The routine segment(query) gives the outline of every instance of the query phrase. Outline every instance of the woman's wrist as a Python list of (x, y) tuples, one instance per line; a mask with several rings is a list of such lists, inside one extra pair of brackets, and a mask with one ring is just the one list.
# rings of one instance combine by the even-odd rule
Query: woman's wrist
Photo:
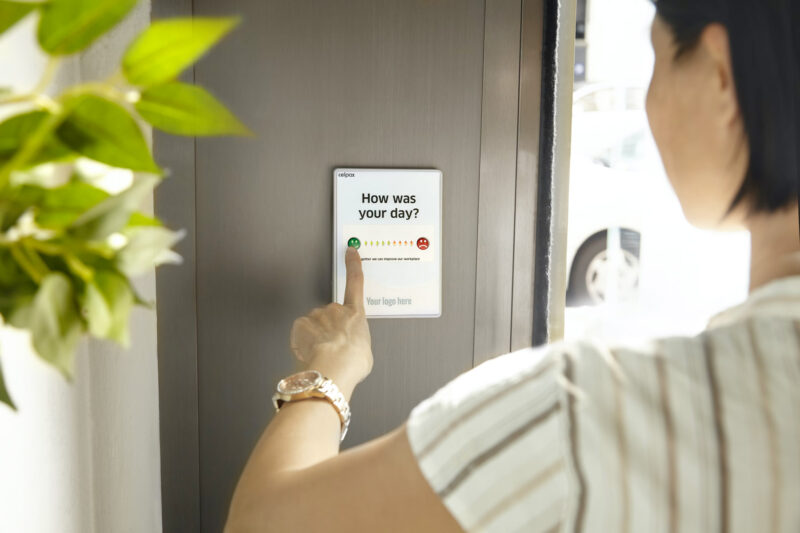
[(346, 369), (323, 358), (315, 358), (307, 366), (307, 370), (315, 370), (319, 372), (325, 377), (330, 379), (339, 389), (349, 403), (354, 389), (359, 381), (354, 374)]

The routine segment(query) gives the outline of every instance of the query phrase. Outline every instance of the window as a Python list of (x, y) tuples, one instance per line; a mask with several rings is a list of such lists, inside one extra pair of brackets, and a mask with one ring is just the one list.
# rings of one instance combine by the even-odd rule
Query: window
[(710, 315), (747, 297), (750, 234), (744, 233), (722, 233), (696, 229), (688, 224), (665, 173), (649, 128), (644, 105), (653, 59), (649, 35), (654, 9), (648, 2), (631, 3), (624, 0), (590, 0), (585, 7), (585, 33), (581, 42), (585, 50), (574, 87), (568, 236), (567, 241), (567, 304), (565, 320), (565, 338), (575, 338), (589, 335), (609, 339), (693, 334), (703, 329)]

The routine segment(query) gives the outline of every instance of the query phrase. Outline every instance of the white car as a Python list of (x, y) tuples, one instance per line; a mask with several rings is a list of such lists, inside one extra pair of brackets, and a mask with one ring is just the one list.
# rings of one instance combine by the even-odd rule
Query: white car
[(572, 147), (569, 193), (569, 218), (567, 244), (568, 277), (567, 306), (596, 305), (613, 298), (617, 301), (629, 301), (636, 298), (639, 284), (641, 233), (644, 206), (648, 205), (645, 196), (649, 190), (648, 176), (660, 165), (657, 152), (651, 136), (644, 108), (645, 88), (597, 84), (588, 84), (575, 89), (573, 102)]

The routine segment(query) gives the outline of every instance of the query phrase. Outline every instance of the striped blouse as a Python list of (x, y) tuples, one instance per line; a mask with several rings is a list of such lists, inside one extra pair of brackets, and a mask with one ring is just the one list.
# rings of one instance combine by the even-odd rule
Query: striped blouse
[(407, 423), (408, 438), (423, 475), (465, 531), (516, 532), (560, 531), (569, 532), (800, 532), (800, 275), (773, 281), (751, 292), (745, 302), (714, 315), (703, 332), (693, 337), (672, 337), (631, 344), (605, 345), (587, 340), (563, 341), (494, 358), (457, 377), (413, 409)]

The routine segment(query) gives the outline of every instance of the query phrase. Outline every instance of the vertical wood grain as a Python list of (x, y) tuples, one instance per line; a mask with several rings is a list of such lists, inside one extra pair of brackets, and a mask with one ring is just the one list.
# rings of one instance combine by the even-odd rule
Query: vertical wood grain
[(477, 253), (474, 358), (475, 365), (510, 350), (511, 328), (511, 306), (513, 285), (514, 240), (520, 52), (521, 0), (486, 0), (480, 164), (480, 186), (477, 243)]
[(256, 134), (252, 139), (204, 139), (197, 142), (197, 312), (202, 531), (220, 531), (235, 482), (254, 443), (273, 413), (270, 397), (278, 379), (295, 370), (288, 346), (288, 333), (294, 318), (330, 301), (331, 279), (332, 169), (338, 166), (438, 168), (443, 171), (443, 315), (437, 319), (394, 319), (371, 321), (375, 362), (373, 373), (359, 386), (352, 399), (353, 422), (343, 446), (350, 447), (380, 435), (402, 423), (413, 406), (472, 365), (483, 62), (484, 4), (479, 0), (347, 0), (324, 2), (309, 0), (237, 0), (233, 1), (195, 0), (196, 15), (242, 14), (244, 23), (195, 67), (196, 79), (231, 107)]
[(511, 350), (515, 351), (532, 345), (534, 314), (533, 306), (535, 253), (535, 232), (537, 212), (537, 189), (539, 165), (541, 84), (542, 42), (544, 0), (523, 0), (520, 77), (519, 116), (516, 179), (512, 310)]
[[(278, 379), (295, 370), (287, 344), (292, 319), (329, 300), (331, 275), (332, 171), (334, 167), (428, 167), (443, 170), (443, 316), (438, 319), (372, 320), (375, 369), (352, 397), (353, 421), (344, 448), (372, 439), (402, 423), (411, 408), (455, 376), (490, 357), (530, 344), (534, 336), (534, 271), (540, 252), (534, 233), (545, 230), (551, 243), (565, 236), (566, 208), (558, 192), (554, 203), (541, 204), (539, 179), (541, 146), (553, 146), (539, 136), (544, 3), (557, 4), (557, 0), (406, 0), (268, 1), (154, 0), (153, 17), (176, 14), (243, 15), (243, 24), (195, 67), (194, 77), (230, 107), (257, 135), (251, 139), (204, 139), (197, 142), (159, 135), (155, 139), (156, 156), (175, 175), (157, 190), (156, 210), (171, 226), (187, 228), (188, 236), (178, 247), (186, 262), (181, 268), (158, 271), (158, 301), (164, 530), (220, 531), (237, 477), (256, 439), (274, 413), (269, 399)], [(560, 288), (538, 293), (547, 302), (538, 318), (546, 321), (548, 332), (557, 331), (546, 317)], [(563, 177), (564, 145), (560, 145), (553, 160)], [(553, 101), (561, 113), (570, 89)], [(565, 212), (548, 216), (553, 204)]]

